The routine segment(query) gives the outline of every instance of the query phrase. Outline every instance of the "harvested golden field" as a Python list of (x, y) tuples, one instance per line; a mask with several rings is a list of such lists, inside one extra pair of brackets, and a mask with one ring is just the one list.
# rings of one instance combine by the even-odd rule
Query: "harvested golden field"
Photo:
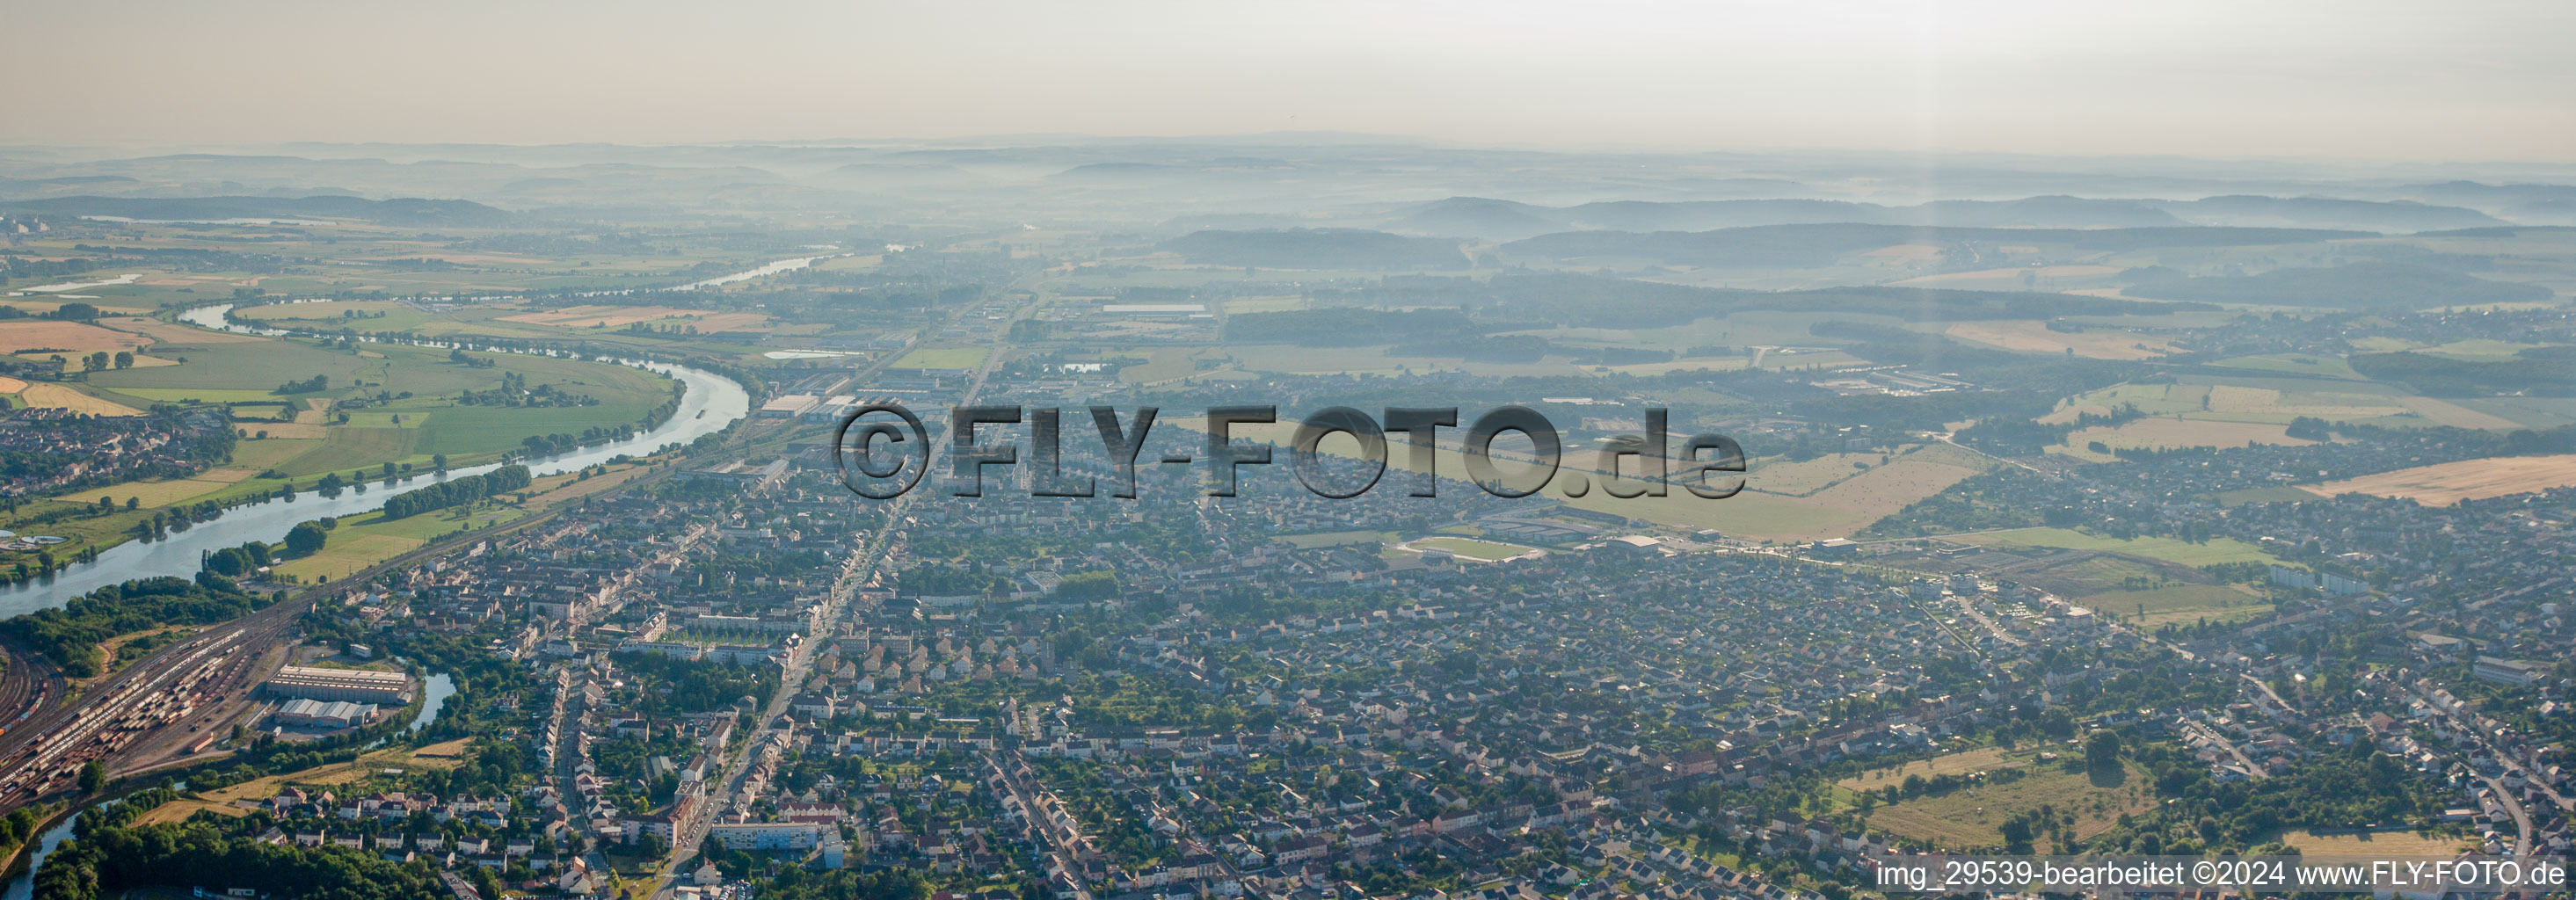
[(2448, 506), (2462, 499), (2480, 499), (2576, 485), (2576, 453), (2547, 456), (2500, 457), (2453, 462), (2399, 470), (2318, 485), (2301, 486), (2303, 490), (2328, 497), (2349, 493), (2411, 499), (2428, 506)]
[(1893, 514), (1913, 503), (1937, 494), (1960, 481), (1978, 473), (1978, 468), (1901, 457), (1895, 462), (1875, 468), (1810, 495), (1807, 499), (1825, 507), (1852, 512), (1860, 516), (1864, 525)]
[(2451, 856), (2472, 842), (2464, 838), (2424, 836), (2411, 831), (2385, 831), (2327, 835), (2317, 835), (2305, 830), (2284, 832), (2276, 839), (2298, 848), (2306, 856), (2357, 856), (2380, 857), (2413, 856)]
[(60, 384), (50, 383), (31, 383), (18, 393), (28, 406), (39, 408), (61, 408), (98, 416), (142, 416), (142, 411), (86, 394)]
[(108, 495), (120, 504), (130, 497), (135, 498), (143, 508), (160, 508), (229, 487), (233, 482), (188, 478), (145, 482), (126, 482), (106, 487), (85, 489), (56, 496), (48, 499), (76, 502), (95, 502), (100, 495)]
[(133, 350), (150, 343), (148, 339), (129, 333), (78, 322), (20, 320), (0, 322), (0, 353), (55, 352), (84, 354), (101, 351), (112, 353)]
[(248, 815), (250, 809), (226, 803), (218, 803), (189, 799), (178, 799), (149, 810), (134, 818), (132, 827), (162, 824), (172, 824), (183, 823), (200, 811), (209, 811), (224, 816), (237, 818)]
[(472, 738), (459, 738), (453, 740), (420, 748), (412, 753), (412, 761), (417, 762), (424, 758), (437, 759), (458, 759), (463, 756)]
[(31, 297), (12, 297), (0, 302), (0, 304), (19, 309), (33, 315), (41, 315), (55, 312), (64, 302), (81, 302), (90, 304), (104, 314), (140, 315), (150, 310), (123, 306), (108, 305), (96, 300), (73, 300), (41, 299)]
[(2010, 752), (1998, 747), (1985, 747), (1865, 771), (1836, 782), (1837, 787), (1855, 791), (1894, 786), (1910, 775), (1918, 775), (1928, 779), (1940, 775), (1961, 775), (2000, 767), (2010, 762)]
[(1777, 458), (1760, 466), (1747, 474), (1748, 488), (1764, 492), (1794, 496), (1806, 496), (1866, 471), (1856, 464), (1879, 465), (1883, 455), (1878, 453), (1833, 453), (1808, 460), (1795, 462)]
[(6, 376), (0, 376), (0, 393), (17, 393), (25, 389), (28, 383), (20, 379)]
[(461, 763), (461, 754), (454, 750), (451, 742), (413, 751), (397, 748), (382, 749), (366, 753), (354, 761), (328, 764), (294, 772), (266, 776), (223, 788), (192, 795), (201, 801), (224, 805), (240, 799), (266, 800), (285, 786), (334, 786), (360, 781), (385, 768), (413, 768), (439, 770), (453, 768)]
[(575, 328), (620, 327), (639, 322), (692, 326), (702, 333), (765, 329), (770, 319), (759, 313), (732, 313), (653, 306), (631, 307), (596, 305), (586, 305), (503, 317), (501, 321)]
[(2105, 360), (2135, 360), (2156, 358), (2173, 352), (2173, 346), (2163, 338), (2105, 329), (2071, 333), (2048, 330), (2044, 323), (2032, 320), (1962, 322), (1952, 325), (1944, 332), (1953, 337), (2015, 351), (2072, 355)]

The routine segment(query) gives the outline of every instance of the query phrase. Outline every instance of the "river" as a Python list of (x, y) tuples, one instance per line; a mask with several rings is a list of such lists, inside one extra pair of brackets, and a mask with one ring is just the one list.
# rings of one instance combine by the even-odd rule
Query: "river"
[(815, 256), (778, 260), (754, 269), (682, 285), (673, 290), (699, 290), (803, 268), (831, 256)]
[[(77, 814), (65, 817), (57, 824), (31, 840), (32, 846), (28, 849), (29, 860), (25, 871), (7, 885), (4, 893), (0, 893), (0, 900), (32, 900), (32, 877), (42, 862), (63, 842), (73, 836)], [(111, 800), (100, 804), (97, 808), (111, 808), (121, 801)]]
[[(278, 541), (297, 523), (329, 516), (346, 517), (376, 510), (392, 495), (448, 478), (477, 474), (499, 467), (497, 463), (451, 470), (444, 476), (418, 472), (390, 487), (372, 481), (364, 493), (346, 490), (331, 499), (305, 489), (290, 500), (270, 500), (229, 510), (218, 519), (151, 542), (129, 541), (102, 552), (94, 563), (78, 564), (51, 577), (0, 589), (0, 618), (60, 606), (74, 596), (131, 579), (163, 575), (191, 577), (198, 571), (202, 554), (255, 539)], [(749, 397), (741, 386), (729, 378), (698, 369), (653, 362), (602, 359), (663, 373), (687, 385), (676, 412), (653, 430), (629, 438), (553, 456), (522, 461), (538, 475), (557, 474), (596, 465), (622, 455), (644, 456), (667, 444), (685, 444), (749, 415)], [(237, 324), (224, 320), (232, 304), (193, 308), (179, 316), (185, 322), (211, 329), (278, 336), (289, 332)], [(444, 347), (442, 342), (418, 342), (425, 346)]]
[(417, 732), (433, 723), (442, 711), (445, 704), (456, 693), (450, 674), (438, 673), (430, 676), (424, 683), (423, 707), (408, 726), (407, 731)]

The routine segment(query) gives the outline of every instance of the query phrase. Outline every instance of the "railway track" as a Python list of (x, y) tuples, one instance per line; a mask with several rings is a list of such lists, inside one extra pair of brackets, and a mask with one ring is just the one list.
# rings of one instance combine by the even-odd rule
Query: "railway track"
[[(212, 724), (206, 714), (247, 695), (260, 675), (259, 662), (269, 648), (277, 645), (310, 600), (284, 601), (226, 623), (209, 626), (190, 639), (166, 647), (93, 686), (75, 700), (31, 707), (0, 738), (0, 811), (77, 788), (79, 769), (96, 760), (112, 770), (152, 762), (123, 754), (163, 742), (173, 729), (188, 727), (202, 730)], [(13, 663), (42, 658), (21, 652), (12, 656)]]

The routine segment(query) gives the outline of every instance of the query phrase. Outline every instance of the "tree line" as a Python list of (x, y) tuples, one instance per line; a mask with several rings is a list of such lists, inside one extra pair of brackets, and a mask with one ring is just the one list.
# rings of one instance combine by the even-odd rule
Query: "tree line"
[(481, 475), (464, 476), (395, 495), (384, 505), (384, 517), (389, 520), (469, 503), (501, 493), (527, 488), (533, 480), (530, 471), (525, 465), (508, 465)]

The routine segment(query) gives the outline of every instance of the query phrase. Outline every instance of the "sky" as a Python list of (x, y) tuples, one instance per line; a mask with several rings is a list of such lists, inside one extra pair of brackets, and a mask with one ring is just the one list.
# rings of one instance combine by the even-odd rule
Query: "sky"
[(684, 143), (755, 140), (918, 139), (1041, 134), (1160, 136), (1341, 131), (1553, 149), (1984, 151), (2090, 156), (2135, 154), (2402, 161), (2576, 161), (2576, 3), (2164, 0), (2152, 3), (1986, 2), (1315, 2), (1118, 0), (838, 2), (194, 2), (99, 0), (18, 5), (1, 65), (9, 143), (207, 145), (271, 142)]

